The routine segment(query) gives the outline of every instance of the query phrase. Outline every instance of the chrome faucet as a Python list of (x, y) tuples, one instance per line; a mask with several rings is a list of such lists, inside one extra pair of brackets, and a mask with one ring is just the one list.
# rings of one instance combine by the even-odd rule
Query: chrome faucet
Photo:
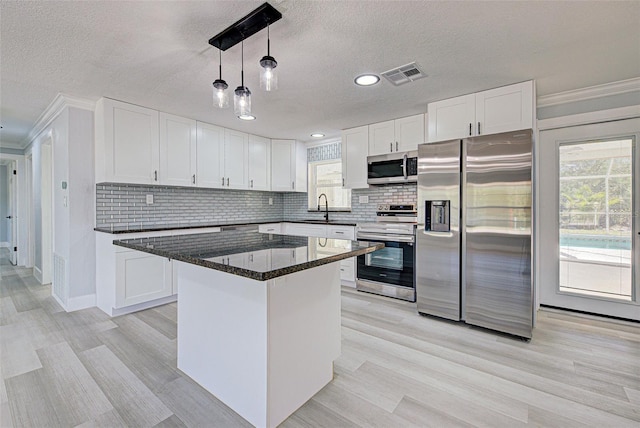
[(323, 193), (319, 195), (318, 200), (318, 205), (317, 210), (320, 211), (320, 201), (323, 196), (325, 197), (325, 214), (324, 216), (327, 223), (329, 222), (328, 200), (327, 196), (325, 193)]

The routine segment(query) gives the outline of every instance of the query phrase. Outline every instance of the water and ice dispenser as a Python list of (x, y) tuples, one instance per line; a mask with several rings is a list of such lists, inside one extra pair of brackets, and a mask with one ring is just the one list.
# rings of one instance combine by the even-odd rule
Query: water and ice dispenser
[(430, 201), (425, 201), (425, 231), (442, 232), (450, 232), (450, 200), (432, 200)]

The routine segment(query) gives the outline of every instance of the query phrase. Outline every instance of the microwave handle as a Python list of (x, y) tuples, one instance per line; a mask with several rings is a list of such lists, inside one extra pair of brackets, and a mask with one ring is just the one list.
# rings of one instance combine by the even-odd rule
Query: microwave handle
[(404, 178), (406, 180), (408, 177), (408, 167), (407, 163), (408, 161), (408, 157), (406, 153), (405, 153), (403, 157), (403, 161), (402, 165)]

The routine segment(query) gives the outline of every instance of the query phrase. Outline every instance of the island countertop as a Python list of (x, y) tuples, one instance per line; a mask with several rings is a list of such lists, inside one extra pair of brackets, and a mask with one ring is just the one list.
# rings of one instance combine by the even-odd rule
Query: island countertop
[(115, 240), (112, 244), (164, 257), (261, 281), (263, 281), (375, 251), (384, 247), (383, 243), (325, 238), (266, 234), (253, 230), (224, 230), (219, 232), (186, 235), (153, 237), (119, 240)]

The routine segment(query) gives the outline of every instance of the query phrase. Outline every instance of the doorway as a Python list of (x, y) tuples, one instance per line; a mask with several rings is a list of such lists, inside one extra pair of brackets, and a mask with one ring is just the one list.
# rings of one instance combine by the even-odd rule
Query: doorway
[(639, 214), (640, 210), (640, 118), (540, 131), (539, 169), (539, 287), (541, 304), (622, 318), (640, 320), (640, 291), (638, 285), (640, 262)]
[(17, 238), (16, 215), (16, 199), (17, 191), (16, 187), (17, 181), (14, 176), (14, 172), (16, 168), (16, 163), (14, 160), (0, 159), (0, 246), (8, 249), (8, 259), (11, 265), (17, 265)]

